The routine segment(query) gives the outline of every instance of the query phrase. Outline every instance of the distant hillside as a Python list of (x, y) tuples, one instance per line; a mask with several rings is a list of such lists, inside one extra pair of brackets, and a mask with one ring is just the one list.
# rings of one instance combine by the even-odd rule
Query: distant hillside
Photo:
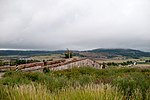
[(27, 51), (13, 50), (0, 50), (0, 56), (6, 56), (13, 55), (26, 56), (38, 55), (42, 55), (53, 54), (57, 54), (65, 52), (63, 50), (57, 51)]
[[(76, 56), (86, 57), (99, 58), (108, 58), (119, 57), (134, 58), (146, 57), (150, 57), (150, 52), (144, 52), (139, 50), (127, 49), (93, 49), (95, 50), (79, 51), (73, 51)], [(0, 50), (0, 56), (7, 56), (12, 55), (25, 56), (40, 55), (58, 54), (61, 54), (65, 52), (65, 50), (53, 51), (28, 51), (12, 50)]]
[(101, 58), (108, 58), (119, 57), (134, 58), (146, 57), (150, 57), (150, 52), (144, 52), (139, 50), (127, 49), (93, 49), (95, 50), (91, 50), (80, 52), (81, 57), (82, 56), (88, 57)]

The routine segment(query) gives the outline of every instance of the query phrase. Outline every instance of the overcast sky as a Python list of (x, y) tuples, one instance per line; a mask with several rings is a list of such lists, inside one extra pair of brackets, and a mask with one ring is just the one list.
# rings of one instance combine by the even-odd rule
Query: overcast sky
[(150, 0), (0, 0), (0, 49), (27, 49), (56, 50), (70, 48), (70, 49), (81, 50), (97, 48), (131, 48), (138, 49), (146, 51), (150, 51)]

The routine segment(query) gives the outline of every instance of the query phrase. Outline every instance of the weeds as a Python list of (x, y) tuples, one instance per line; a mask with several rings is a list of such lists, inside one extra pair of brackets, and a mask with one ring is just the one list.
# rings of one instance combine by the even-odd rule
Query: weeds
[[(131, 100), (149, 100), (150, 98), (150, 69), (125, 68), (116, 68), (102, 69), (102, 70), (89, 67), (82, 67), (80, 68), (76, 68), (59, 71), (49, 71), (45, 70), (45, 73), (39, 72), (6, 72), (4, 76), (5, 77), (0, 80), (0, 100), (21, 100), (18, 98), (24, 98), (24, 100), (50, 100), (48, 99), (57, 100), (82, 100), (84, 97), (84, 100), (89, 100), (93, 99), (98, 100)], [(43, 98), (41, 97), (46, 96)], [(91, 84), (93, 85), (88, 85)]]

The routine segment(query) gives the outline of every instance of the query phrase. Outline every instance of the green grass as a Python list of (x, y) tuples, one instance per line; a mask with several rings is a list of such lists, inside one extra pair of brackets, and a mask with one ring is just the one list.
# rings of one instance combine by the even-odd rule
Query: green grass
[(99, 100), (149, 100), (150, 98), (150, 69), (128, 68), (119, 68), (97, 69), (90, 67), (83, 67), (81, 68), (76, 68), (59, 71), (46, 71), (45, 73), (39, 72), (14, 72), (10, 71), (5, 73), (4, 77), (0, 81), (0, 100), (20, 100), (21, 97), (22, 99), (23, 100), (74, 100), (94, 100), (92, 99)]

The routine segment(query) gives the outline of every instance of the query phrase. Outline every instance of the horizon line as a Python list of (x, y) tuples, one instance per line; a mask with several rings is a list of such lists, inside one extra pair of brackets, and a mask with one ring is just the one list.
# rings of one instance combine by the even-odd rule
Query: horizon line
[[(62, 51), (60, 50), (64, 51), (63, 50), (65, 51), (67, 49), (57, 49), (53, 50), (45, 49), (19, 49), (5, 48), (0, 48), (0, 50), (5, 50), (3, 51), (7, 50), (5, 51), (9, 50), (16, 51)], [(140, 49), (128, 48), (93, 48), (91, 49), (87, 49), (79, 50), (71, 49), (69, 50), (76, 51), (87, 51), (99, 49), (123, 49), (128, 50), (129, 49), (134, 50), (138, 50), (146, 52), (150, 52), (149, 51), (145, 51)]]

